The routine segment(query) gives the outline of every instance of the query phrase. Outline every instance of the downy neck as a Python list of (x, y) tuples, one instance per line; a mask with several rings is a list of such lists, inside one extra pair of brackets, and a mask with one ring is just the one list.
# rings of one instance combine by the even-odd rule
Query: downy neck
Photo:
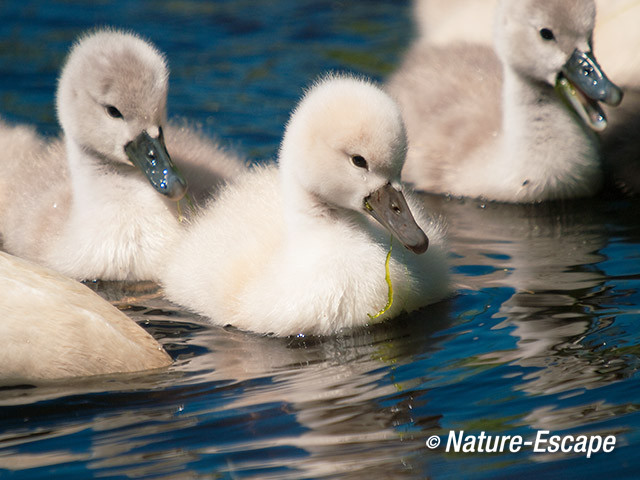
[(362, 223), (362, 215), (357, 212), (331, 204), (317, 195), (305, 189), (285, 163), (285, 168), (281, 168), (280, 173), (285, 229), (289, 240), (296, 241), (300, 235), (309, 235), (311, 231), (320, 232), (325, 232), (333, 231), (336, 226), (343, 225), (345, 221), (351, 223)]
[(545, 83), (525, 78), (507, 66), (504, 69), (502, 135), (502, 153), (499, 161), (504, 163), (505, 169), (522, 188), (518, 193), (525, 199), (530, 194), (540, 199), (547, 199), (584, 194), (598, 183), (600, 169), (595, 136), (562, 101), (554, 88)]
[[(65, 141), (73, 194), (73, 210), (76, 215), (80, 211), (87, 211), (96, 213), (112, 207), (118, 209), (122, 208), (123, 200), (136, 198), (140, 205), (166, 205), (167, 200), (163, 198), (152, 189), (142, 174), (136, 175), (129, 172), (117, 172), (118, 164), (112, 168), (107, 165), (105, 160), (98, 158), (97, 155), (83, 148), (70, 138), (66, 136)], [(124, 164), (121, 169), (129, 169)]]

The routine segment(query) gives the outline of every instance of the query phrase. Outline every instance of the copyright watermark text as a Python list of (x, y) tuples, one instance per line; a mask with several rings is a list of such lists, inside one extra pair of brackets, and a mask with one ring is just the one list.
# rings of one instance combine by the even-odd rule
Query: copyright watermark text
[[(538, 430), (533, 440), (525, 440), (521, 435), (489, 435), (483, 431), (478, 434), (467, 434), (463, 431), (452, 431), (447, 436), (445, 452), (466, 453), (516, 453), (525, 448), (531, 448), (534, 453), (564, 453), (583, 454), (589, 459), (593, 454), (602, 452), (609, 453), (614, 450), (617, 438), (613, 435), (604, 436), (598, 435), (553, 435), (547, 430)], [(441, 436), (433, 435), (426, 440), (426, 446), (430, 449), (437, 449), (441, 443)]]

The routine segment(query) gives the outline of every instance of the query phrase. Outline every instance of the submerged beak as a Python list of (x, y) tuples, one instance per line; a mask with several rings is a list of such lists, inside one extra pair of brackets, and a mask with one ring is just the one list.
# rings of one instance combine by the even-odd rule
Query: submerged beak
[(423, 253), (427, 250), (429, 242), (427, 237), (421, 228), (417, 225), (402, 193), (394, 188), (391, 184), (387, 184), (376, 190), (364, 199), (364, 206), (367, 212), (370, 214), (404, 245), (408, 249), (415, 253), (419, 254)]
[(185, 195), (187, 188), (186, 182), (176, 168), (167, 152), (161, 128), (157, 138), (152, 138), (145, 130), (141, 133), (133, 140), (125, 146), (125, 151), (130, 161), (144, 173), (152, 185), (157, 191), (175, 201), (179, 200)]
[(576, 49), (563, 67), (556, 82), (556, 86), (562, 95), (588, 126), (596, 131), (603, 131), (607, 125), (606, 117), (598, 102), (602, 102), (614, 106), (620, 105), (623, 95), (622, 90), (609, 80), (599, 65), (591, 52), (586, 52)]

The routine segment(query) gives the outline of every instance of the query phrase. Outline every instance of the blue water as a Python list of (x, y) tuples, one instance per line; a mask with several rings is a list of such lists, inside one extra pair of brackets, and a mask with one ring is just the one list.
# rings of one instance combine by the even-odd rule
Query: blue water
[[(418, 479), (581, 478), (638, 478), (640, 437), (640, 226), (637, 201), (603, 199), (524, 207), (425, 197), (426, 208), (447, 220), (457, 294), (452, 299), (386, 324), (333, 338), (274, 339), (216, 327), (164, 301), (153, 286), (140, 290), (109, 282), (90, 285), (152, 333), (172, 355), (176, 364), (164, 372), (0, 390), (0, 478), (414, 478)], [(254, 161), (274, 158), (288, 113), (311, 80), (327, 70), (351, 70), (382, 80), (392, 71), (413, 35), (409, 3), (394, 1), (160, 1), (110, 2), (3, 0), (0, 9), (0, 115), (12, 121), (34, 123), (45, 135), (58, 133), (53, 103), (56, 78), (68, 47), (80, 33), (95, 26), (110, 25), (133, 30), (152, 40), (167, 56), (171, 69), (169, 116), (189, 118)], [(532, 441), (541, 429), (560, 435), (614, 435), (617, 442), (612, 453), (542, 454), (530, 447), (494, 454), (444, 451), (450, 430), (467, 434), (510, 435)], [(424, 442), (435, 434), (442, 445), (431, 451)]]

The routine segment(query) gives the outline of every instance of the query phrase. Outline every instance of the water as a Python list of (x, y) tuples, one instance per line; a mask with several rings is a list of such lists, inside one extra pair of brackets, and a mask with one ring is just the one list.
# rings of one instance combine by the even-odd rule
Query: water
[[(426, 207), (447, 220), (457, 292), (453, 299), (385, 324), (333, 338), (267, 338), (213, 326), (163, 300), (153, 285), (133, 287), (105, 282), (89, 285), (150, 331), (176, 360), (168, 371), (0, 390), (0, 478), (431, 478), (435, 479), (556, 478), (636, 478), (640, 465), (639, 362), (640, 348), (640, 230), (637, 201), (602, 199), (527, 207), (425, 197)], [(57, 134), (53, 102), (56, 76), (68, 47), (80, 31), (106, 24), (133, 30), (151, 39), (167, 56), (172, 70), (169, 103), (170, 116), (188, 118), (255, 161), (274, 157), (288, 114), (310, 80), (328, 70), (350, 70), (382, 79), (392, 70), (412, 35), (409, 4), (392, 1), (174, 1), (102, 2), (5, 0), (0, 9), (0, 113), (12, 121), (35, 123), (44, 134)], [(520, 436), (531, 441), (541, 429), (560, 435), (615, 435), (614, 452), (591, 455), (538, 453), (528, 446), (515, 453), (446, 453), (444, 448), (450, 431), (476, 434)], [(443, 441), (432, 451), (424, 443), (434, 434)]]

